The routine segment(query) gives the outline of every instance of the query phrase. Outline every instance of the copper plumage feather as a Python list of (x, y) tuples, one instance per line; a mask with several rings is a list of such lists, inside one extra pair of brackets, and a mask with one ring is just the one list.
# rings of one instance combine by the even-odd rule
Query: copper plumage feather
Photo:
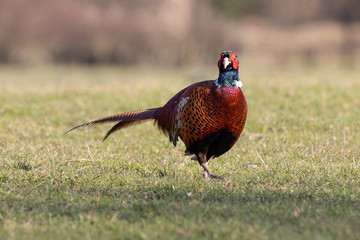
[(199, 163), (204, 169), (204, 176), (217, 178), (218, 176), (211, 173), (207, 166), (207, 162), (210, 158), (220, 156), (229, 150), (237, 141), (245, 125), (247, 113), (247, 105), (246, 100), (241, 90), (242, 84), (238, 76), (238, 61), (234, 52), (222, 52), (218, 65), (220, 73), (218, 79), (214, 81), (206, 81), (195, 83), (180, 91), (162, 107), (124, 113), (111, 116), (92, 121), (72, 128), (68, 132), (81, 127), (110, 122), (117, 122), (105, 135), (104, 140), (111, 134), (123, 128), (150, 120), (154, 120), (162, 131), (169, 136), (169, 140), (176, 146), (179, 136), (186, 146), (186, 155), (194, 154)]
[(154, 119), (154, 115), (159, 108), (152, 108), (154, 109), (150, 109), (128, 112), (110, 116), (79, 125), (71, 129), (66, 132), (67, 133), (81, 127), (90, 126), (97, 124), (102, 124), (112, 122), (119, 122), (113, 126), (107, 133), (103, 139), (103, 142), (110, 135), (116, 131), (126, 127), (144, 122), (149, 120)]

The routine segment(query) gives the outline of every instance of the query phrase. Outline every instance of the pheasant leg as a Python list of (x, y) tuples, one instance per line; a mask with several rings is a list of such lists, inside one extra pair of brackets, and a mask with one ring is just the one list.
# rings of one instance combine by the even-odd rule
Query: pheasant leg
[(203, 174), (204, 178), (216, 178), (221, 179), (224, 177), (216, 175), (211, 173), (212, 172), (208, 169), (207, 165), (206, 154), (200, 153), (199, 152), (198, 156), (201, 167), (202, 166), (204, 170)]

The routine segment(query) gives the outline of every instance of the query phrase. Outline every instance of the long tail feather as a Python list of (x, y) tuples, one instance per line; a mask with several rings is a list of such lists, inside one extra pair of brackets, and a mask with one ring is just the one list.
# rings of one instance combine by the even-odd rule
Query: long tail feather
[(77, 126), (67, 131), (65, 134), (79, 128), (87, 126), (91, 126), (96, 124), (100, 124), (112, 122), (119, 122), (111, 128), (107, 133), (103, 140), (104, 140), (111, 134), (116, 131), (121, 129), (132, 125), (141, 123), (148, 120), (157, 118), (156, 117), (156, 112), (160, 109), (158, 108), (152, 108), (154, 109), (149, 109), (143, 110), (124, 113), (119, 114), (99, 119), (86, 123)]
[(125, 121), (121, 121), (116, 124), (108, 131), (103, 139), (103, 141), (104, 141), (114, 132), (126, 127), (130, 127), (128, 126), (139, 124), (148, 120), (150, 120), (151, 119), (146, 119), (144, 120), (139, 120)]

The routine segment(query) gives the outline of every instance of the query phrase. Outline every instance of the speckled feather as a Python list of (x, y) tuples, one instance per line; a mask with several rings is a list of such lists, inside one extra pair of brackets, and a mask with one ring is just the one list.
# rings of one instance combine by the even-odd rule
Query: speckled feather
[[(240, 88), (227, 86), (220, 88), (216, 87), (215, 81), (205, 81), (194, 84), (183, 90), (166, 104), (159, 112), (158, 124), (160, 128), (170, 136), (170, 140), (176, 145), (177, 137), (181, 138), (189, 152), (195, 154), (208, 148), (207, 158), (219, 156), (230, 149), (234, 145), (243, 129), (245, 124), (247, 109), (246, 100)], [(182, 127), (179, 131), (174, 131), (174, 126), (177, 126), (176, 119), (178, 104), (183, 98), (189, 98), (182, 109), (180, 119)], [(218, 142), (223, 140), (222, 131), (230, 132), (233, 137), (232, 141), (219, 149)], [(217, 135), (208, 140), (206, 138), (214, 134)]]

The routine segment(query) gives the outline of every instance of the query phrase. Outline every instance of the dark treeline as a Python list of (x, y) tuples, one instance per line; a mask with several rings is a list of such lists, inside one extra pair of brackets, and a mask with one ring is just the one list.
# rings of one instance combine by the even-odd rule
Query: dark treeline
[(240, 1), (202, 0), (197, 1), (187, 0), (123, 0), (119, 1), (111, 0), (61, 0), (39, 0), (35, 1), (21, 0), (0, 0), (0, 62), (7, 63), (29, 62), (98, 63), (136, 64), (144, 62), (174, 66), (204, 62), (222, 49), (231, 49), (251, 55), (265, 54), (280, 56), (291, 54), (303, 56), (311, 56), (331, 52), (344, 54), (353, 54), (359, 50), (360, 20), (360, 0), (276, 0), (272, 1), (258, 0), (253, 1), (249, 0)]

